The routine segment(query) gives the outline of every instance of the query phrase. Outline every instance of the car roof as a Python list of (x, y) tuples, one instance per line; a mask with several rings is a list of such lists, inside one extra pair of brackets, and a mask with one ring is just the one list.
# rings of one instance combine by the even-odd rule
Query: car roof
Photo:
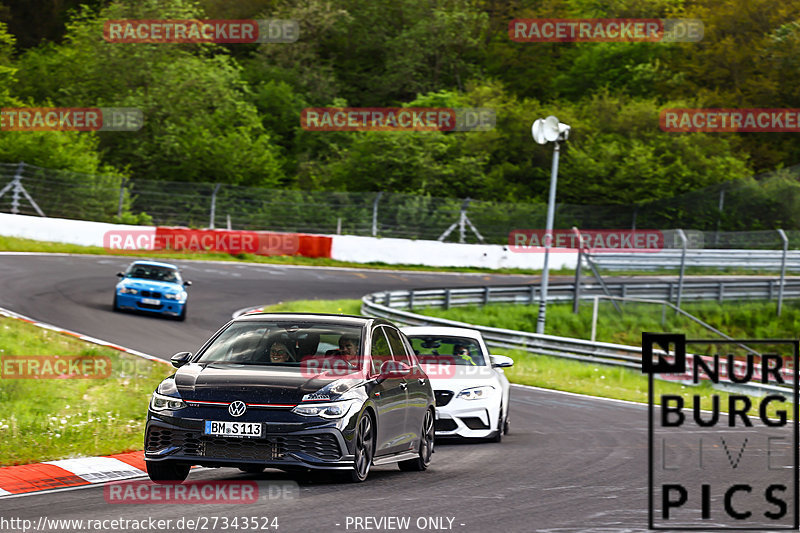
[(400, 328), (407, 336), (412, 337), (428, 335), (463, 337), (478, 339), (482, 338), (480, 331), (474, 329), (453, 327), (431, 326), (411, 326)]
[(137, 264), (151, 266), (156, 266), (176, 269), (177, 271), (178, 267), (176, 265), (172, 264), (154, 261), (144, 260), (138, 260), (131, 263), (132, 265)]
[(392, 325), (387, 321), (379, 318), (356, 315), (330, 314), (322, 313), (306, 313), (274, 312), (270, 313), (262, 312), (251, 312), (239, 316), (233, 321), (255, 321), (270, 320), (281, 321), (292, 320), (314, 322), (332, 323), (344, 326), (357, 326), (362, 327), (373, 322)]

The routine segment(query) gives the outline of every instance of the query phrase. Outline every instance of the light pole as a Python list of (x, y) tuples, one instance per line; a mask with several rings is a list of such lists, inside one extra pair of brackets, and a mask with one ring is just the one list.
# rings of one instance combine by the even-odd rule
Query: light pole
[(532, 126), (532, 134), (535, 141), (542, 145), (548, 142), (554, 142), (554, 152), (553, 156), (545, 233), (544, 239), (545, 251), (544, 262), (541, 281), (541, 295), (539, 311), (537, 322), (537, 333), (543, 334), (545, 330), (546, 311), (549, 275), (549, 251), (552, 244), (552, 236), (556, 194), (559, 155), (560, 151), (559, 141), (566, 141), (571, 127), (559, 122), (555, 116), (549, 116), (545, 119), (537, 119)]

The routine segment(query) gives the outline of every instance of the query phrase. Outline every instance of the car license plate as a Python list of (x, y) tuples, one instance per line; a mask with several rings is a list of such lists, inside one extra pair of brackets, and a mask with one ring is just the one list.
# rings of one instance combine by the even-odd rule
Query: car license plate
[(263, 425), (259, 423), (235, 422), (215, 421), (205, 421), (204, 434), (208, 435), (219, 436), (248, 437), (261, 437), (263, 433)]
[(141, 302), (145, 304), (152, 305), (159, 305), (161, 304), (160, 300), (156, 299), (144, 298), (142, 298)]

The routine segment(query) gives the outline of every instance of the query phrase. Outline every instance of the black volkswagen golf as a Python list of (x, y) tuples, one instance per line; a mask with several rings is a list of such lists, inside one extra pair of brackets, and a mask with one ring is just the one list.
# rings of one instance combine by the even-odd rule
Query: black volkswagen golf
[(192, 464), (210, 467), (236, 467), (247, 472), (259, 472), (268, 467), (287, 470), (338, 470), (346, 479), (356, 482), (366, 480), (372, 465), (397, 463), (401, 470), (426, 470), (434, 447), (434, 397), (429, 381), (404, 334), (386, 320), (358, 316), (282, 313), (250, 313), (227, 323), (195, 354), (180, 352), (171, 358), (178, 371), (158, 386), (150, 402), (145, 437), (145, 456), (149, 477), (155, 482), (185, 481)]

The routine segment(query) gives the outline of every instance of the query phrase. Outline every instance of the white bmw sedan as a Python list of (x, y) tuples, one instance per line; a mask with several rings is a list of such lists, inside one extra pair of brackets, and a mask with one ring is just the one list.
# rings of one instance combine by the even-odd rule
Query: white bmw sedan
[(456, 437), (490, 439), (499, 443), (503, 435), (509, 432), (509, 407), (510, 391), (509, 382), (501, 368), (513, 366), (513, 359), (500, 355), (490, 355), (480, 332), (474, 329), (446, 327), (406, 327), (401, 330), (408, 336), (416, 353), (431, 382), (436, 401), (435, 433), (437, 437)]

